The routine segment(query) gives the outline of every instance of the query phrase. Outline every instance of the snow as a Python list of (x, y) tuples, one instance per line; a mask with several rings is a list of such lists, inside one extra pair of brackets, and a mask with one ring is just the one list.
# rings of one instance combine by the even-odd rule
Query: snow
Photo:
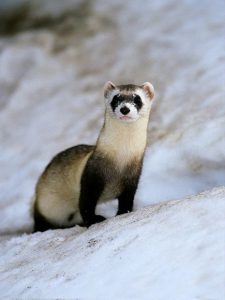
[(48, 231), (44, 233), (26, 234), (1, 241), (1, 267), (0, 284), (1, 296), (5, 299), (16, 297), (20, 299), (116, 299), (216, 299), (221, 299), (225, 292), (224, 282), (225, 246), (224, 236), (225, 230), (225, 188), (219, 188), (192, 197), (175, 201), (171, 201), (143, 208), (133, 213), (110, 219), (100, 224), (94, 225), (88, 229), (77, 227), (65, 230)]
[[(221, 216), (224, 211), (224, 188), (219, 188), (190, 199), (182, 198), (225, 185), (225, 148), (224, 23), (224, 0), (205, 1), (183, 0), (147, 1), (142, 5), (137, 1), (101, 0), (87, 1), (33, 1), (15, 33), (0, 36), (0, 197), (1, 269), (0, 298), (56, 298), (105, 299), (116, 299), (149, 299), (149, 294), (154, 299), (222, 299), (225, 263), (223, 254), (224, 242)], [(140, 83), (151, 81), (155, 87), (156, 97), (149, 126), (148, 142), (143, 171), (135, 201), (135, 213), (111, 219), (88, 230), (78, 227), (66, 230), (49, 231), (43, 234), (24, 234), (31, 232), (33, 224), (30, 212), (35, 184), (40, 173), (53, 155), (66, 148), (79, 143), (94, 144), (103, 122), (104, 105), (102, 88), (107, 79), (117, 83)], [(26, 0), (14, 1), (9, 0), (0, 3), (0, 29), (8, 10), (16, 14), (19, 5), (26, 5)], [(109, 205), (100, 205), (97, 210), (110, 218), (115, 214), (117, 203), (112, 201)], [(41, 28), (41, 20), (47, 22)], [(166, 201), (180, 199), (176, 202)]]

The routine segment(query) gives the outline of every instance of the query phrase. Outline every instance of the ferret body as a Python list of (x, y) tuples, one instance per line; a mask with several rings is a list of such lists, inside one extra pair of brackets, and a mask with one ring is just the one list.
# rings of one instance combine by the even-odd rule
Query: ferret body
[(118, 215), (132, 211), (134, 198), (142, 168), (144, 154), (146, 146), (147, 136), (147, 129), (154, 91), (153, 86), (149, 83), (145, 83), (141, 86), (133, 85), (123, 85), (117, 86), (110, 82), (106, 82), (104, 89), (104, 94), (106, 105), (104, 124), (102, 128), (95, 146), (85, 145), (79, 145), (68, 149), (56, 155), (48, 165), (40, 177), (36, 186), (34, 210), (35, 231), (44, 231), (48, 229), (72, 227), (76, 224), (87, 226), (103, 221), (106, 218), (95, 214), (95, 209), (98, 202), (114, 199), (118, 199)]

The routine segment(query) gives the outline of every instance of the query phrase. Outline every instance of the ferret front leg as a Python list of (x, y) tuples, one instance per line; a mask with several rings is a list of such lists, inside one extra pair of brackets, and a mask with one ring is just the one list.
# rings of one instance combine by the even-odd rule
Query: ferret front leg
[(121, 194), (118, 198), (118, 210), (117, 215), (118, 215), (130, 212), (133, 210), (133, 206), (134, 198), (137, 186), (137, 184), (133, 184), (133, 185), (126, 186), (122, 193)]
[(87, 168), (84, 173), (81, 182), (81, 188), (79, 206), (81, 215), (83, 219), (84, 223), (85, 226), (88, 227), (93, 224), (101, 222), (105, 220), (103, 216), (95, 214), (95, 210), (97, 203), (98, 199), (99, 199), (104, 188), (104, 182), (101, 177), (96, 174), (92, 169)]

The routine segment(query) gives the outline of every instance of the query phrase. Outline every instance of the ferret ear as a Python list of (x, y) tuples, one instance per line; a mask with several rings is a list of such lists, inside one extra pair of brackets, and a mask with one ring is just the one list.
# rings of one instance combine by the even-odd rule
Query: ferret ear
[(154, 89), (153, 85), (149, 82), (145, 82), (142, 86), (142, 87), (147, 95), (151, 100), (154, 98), (155, 92), (154, 94)]
[(116, 87), (111, 81), (107, 81), (104, 86), (104, 96), (107, 97), (110, 92), (116, 88)]

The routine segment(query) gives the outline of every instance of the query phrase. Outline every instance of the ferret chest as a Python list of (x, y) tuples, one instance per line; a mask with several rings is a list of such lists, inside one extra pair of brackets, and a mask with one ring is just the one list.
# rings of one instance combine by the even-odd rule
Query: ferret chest
[(118, 197), (122, 190), (122, 182), (119, 180), (112, 180), (111, 182), (107, 182), (106, 181), (105, 186), (100, 197), (99, 202), (102, 202), (110, 200), (115, 199)]
[(141, 167), (142, 161), (142, 157), (131, 160), (125, 160), (125, 158), (119, 158), (114, 156), (114, 159), (104, 156), (100, 165), (104, 166), (102, 170), (98, 170), (101, 177), (104, 178), (104, 188), (101, 195), (100, 200), (101, 201), (111, 200), (117, 198), (122, 192), (127, 185), (139, 176), (139, 171)]
[(136, 160), (142, 156), (145, 150), (146, 144), (146, 131), (141, 128), (135, 127), (128, 128), (124, 127), (118, 128), (114, 127), (114, 128), (110, 130), (108, 129), (103, 131), (97, 146), (100, 151), (106, 154), (106, 156), (110, 158), (114, 163), (116, 168), (123, 170), (126, 166), (131, 164), (135, 160)]

